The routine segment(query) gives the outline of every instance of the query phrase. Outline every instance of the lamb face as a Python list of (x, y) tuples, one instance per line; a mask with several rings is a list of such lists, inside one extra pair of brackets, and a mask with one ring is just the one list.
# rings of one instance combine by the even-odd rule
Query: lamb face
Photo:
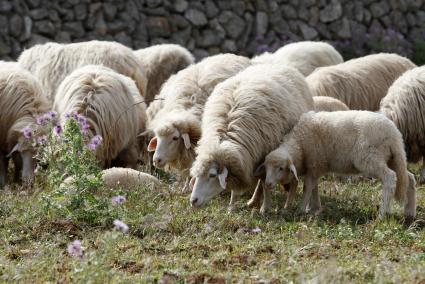
[(197, 177), (193, 177), (189, 185), (193, 188), (190, 200), (192, 206), (197, 207), (201, 206), (207, 203), (213, 198), (218, 195), (226, 189), (228, 171), (226, 167), (223, 168), (220, 173), (217, 165), (213, 164), (209, 168), (207, 173)]

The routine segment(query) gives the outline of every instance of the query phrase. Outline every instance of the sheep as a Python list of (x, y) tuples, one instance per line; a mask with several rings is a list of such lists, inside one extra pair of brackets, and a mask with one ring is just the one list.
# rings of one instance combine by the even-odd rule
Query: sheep
[(382, 100), (380, 104), (380, 112), (393, 121), (402, 134), (406, 146), (407, 160), (416, 164), (423, 156), (423, 164), (419, 181), (425, 183), (425, 118), (423, 114), (425, 113), (425, 67), (423, 66), (409, 70), (396, 80), (389, 89), (387, 94)]
[[(267, 211), (271, 202), (269, 192), (278, 182), (285, 184), (297, 183), (299, 176), (304, 175), (304, 189), (301, 206), (301, 212), (306, 212), (307, 206), (312, 196), (312, 210), (317, 212), (321, 210), (320, 199), (318, 193), (318, 178), (330, 172), (345, 174), (363, 174), (380, 179), (383, 185), (382, 204), (380, 208), (380, 215), (383, 216), (391, 211), (391, 201), (393, 196), (400, 202), (407, 199), (404, 210), (406, 219), (413, 219), (416, 213), (415, 190), (415, 181), (413, 175), (408, 171), (402, 136), (393, 122), (381, 114), (365, 111), (338, 111), (336, 112), (308, 112), (301, 117), (298, 123), (288, 135), (284, 137), (284, 142), (275, 150), (266, 156), (264, 163), (257, 168), (256, 174), (266, 173), (263, 204), (263, 211)], [(291, 187), (286, 206), (290, 203), (297, 185)], [(256, 191), (252, 199), (256, 200)]]
[(67, 114), (76, 112), (85, 116), (90, 127), (89, 132), (89, 136), (100, 135), (103, 139), (102, 146), (97, 150), (96, 155), (102, 167), (109, 167), (113, 165), (136, 167), (138, 155), (137, 141), (136, 138), (138, 133), (142, 130), (146, 116), (145, 112), (146, 108), (144, 103), (135, 105), (135, 101), (140, 97), (135, 83), (129, 78), (103, 66), (89, 65), (73, 71), (69, 76), (67, 76), (58, 88), (58, 92), (55, 98), (53, 109), (59, 113), (62, 122), (64, 121)]
[[(132, 188), (137, 187), (141, 185), (152, 187), (155, 189), (159, 188), (161, 185), (158, 179), (153, 176), (143, 172), (138, 171), (133, 169), (125, 168), (115, 167), (103, 170), (101, 174), (103, 183), (106, 187), (115, 189), (124, 188)], [(60, 186), (61, 187), (69, 186), (73, 181), (73, 177), (67, 177)]]
[(249, 67), (237, 75), (225, 81), (217, 86), (207, 102), (202, 120), (202, 135), (196, 151), (197, 157), (191, 169), (192, 178), (189, 184), (193, 189), (190, 199), (192, 206), (198, 207), (206, 203), (227, 188), (231, 190), (230, 211), (234, 206), (236, 197), (249, 190), (254, 189), (256, 180), (253, 175), (254, 167), (263, 160), (267, 153), (278, 146), (284, 134), (290, 131), (297, 122), (302, 113), (313, 109), (313, 101), (308, 87), (302, 74), (293, 68), (270, 64), (262, 64)]
[(146, 73), (132, 50), (117, 42), (95, 41), (84, 42), (68, 44), (48, 43), (36, 45), (26, 50), (19, 56), (18, 61), (19, 65), (28, 70), (39, 79), (46, 94), (50, 101), (53, 101), (59, 85), (64, 79), (68, 75), (77, 68), (89, 65), (103, 65), (110, 68), (119, 73), (128, 76), (134, 80), (142, 97), (146, 96), (147, 80)]
[(146, 71), (148, 80), (146, 96), (145, 97), (147, 104), (150, 104), (159, 91), (164, 82), (172, 75), (194, 63), (195, 60), (192, 54), (185, 48), (176, 44), (162, 44), (156, 45), (135, 51), (134, 53), (139, 60)]
[(395, 54), (385, 53), (381, 53), (350, 60), (340, 64), (332, 66), (319, 68), (306, 78), (312, 92), (313, 96), (328, 96), (338, 99), (347, 105), (351, 110), (363, 110), (378, 111), (380, 100), (385, 96), (392, 83), (401, 75), (406, 71), (415, 67), (415, 65), (409, 59)]
[(295, 68), (305, 76), (307, 76), (313, 72), (316, 68), (338, 64), (343, 62), (343, 58), (334, 47), (327, 43), (323, 42), (303, 41), (289, 44), (282, 47), (273, 53), (269, 53), (267, 52), (252, 59), (253, 64), (276, 63)]
[(22, 181), (29, 186), (33, 180), (35, 161), (33, 158), (35, 151), (32, 141), (33, 134), (37, 127), (36, 121), (36, 117), (44, 113), (48, 110), (48, 103), (43, 94), (41, 86), (37, 79), (27, 71), (21, 68), (16, 63), (4, 62), (0, 62), (0, 69), (0, 153), (0, 188), (6, 184), (7, 180), (8, 159), (12, 156), (15, 166), (15, 182), (19, 179), (20, 173)]
[(336, 111), (342, 111), (349, 110), (349, 108), (344, 103), (337, 99), (331, 97), (318, 96), (314, 97), (313, 96), (314, 107), (315, 111), (325, 111), (329, 112)]
[(195, 153), (194, 148), (201, 135), (201, 117), (206, 100), (217, 84), (235, 75), (240, 71), (249, 66), (250, 62), (248, 58), (231, 54), (221, 54), (215, 56), (209, 57), (196, 64), (189, 67), (172, 76), (163, 86), (159, 96), (164, 99), (162, 108), (158, 112), (152, 122), (148, 122), (148, 129), (152, 132), (154, 137), (150, 141), (148, 147), (148, 151), (155, 152), (153, 156), (153, 162), (156, 167), (166, 167), (171, 170), (176, 171), (180, 174), (182, 180), (186, 180), (183, 191), (188, 191), (189, 173), (190, 167), (194, 159)]

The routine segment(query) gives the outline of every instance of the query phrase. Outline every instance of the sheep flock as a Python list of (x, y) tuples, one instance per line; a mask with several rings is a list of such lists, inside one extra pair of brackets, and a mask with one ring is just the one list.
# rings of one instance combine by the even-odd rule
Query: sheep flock
[[(302, 213), (322, 211), (317, 179), (332, 172), (347, 175), (358, 174), (377, 179), (382, 182), (380, 217), (389, 213), (393, 198), (403, 206), (406, 220), (414, 220), (416, 213), (415, 177), (407, 170), (407, 163), (425, 161), (425, 67), (418, 67), (408, 59), (396, 54), (380, 53), (344, 61), (336, 49), (328, 43), (307, 41), (288, 44), (273, 53), (266, 52), (250, 58), (233, 54), (214, 55), (197, 62), (187, 49), (175, 44), (156, 45), (140, 50), (133, 50), (115, 42), (90, 41), (70, 44), (47, 43), (34, 46), (24, 51), (16, 62), (0, 62), (0, 188), (13, 181), (8, 180), (9, 159), (13, 160), (15, 178), (13, 182), (32, 185), (38, 163), (36, 150), (26, 140), (37, 123), (37, 116), (45, 114), (57, 115), (59, 125), (63, 125), (71, 112), (85, 118), (84, 125), (90, 137), (103, 137), (103, 145), (96, 149), (96, 158), (103, 169), (106, 186), (113, 187), (116, 183), (131, 187), (147, 183), (159, 186), (161, 181), (143, 171), (155, 172), (155, 166), (175, 177), (177, 186), (187, 192), (187, 206), (201, 207), (222, 192), (231, 192), (229, 209), (233, 213), (236, 197), (250, 194), (247, 206), (256, 207), (262, 204), (259, 212), (264, 213), (271, 207), (271, 191), (280, 184), (287, 190), (286, 209), (295, 199), (299, 181), (303, 178), (304, 186), (300, 206)], [(425, 182), (425, 165), (417, 182)], [(64, 176), (64, 184), (73, 176)]]

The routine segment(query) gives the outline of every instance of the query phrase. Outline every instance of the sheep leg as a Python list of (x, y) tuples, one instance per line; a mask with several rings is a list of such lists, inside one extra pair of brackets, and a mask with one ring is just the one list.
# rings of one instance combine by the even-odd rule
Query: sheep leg
[(284, 209), (288, 209), (290, 205), (293, 201), (295, 197), (298, 184), (296, 181), (297, 180), (294, 180), (290, 182), (292, 183), (286, 184), (284, 186), (287, 192), (287, 198), (284, 207)]
[(302, 201), (300, 208), (300, 212), (302, 213), (306, 213), (307, 211), (307, 207), (311, 198), (312, 192), (317, 185), (317, 178), (316, 178), (309, 174), (306, 174), (305, 177), (304, 184), (304, 188), (303, 192)]
[(4, 187), (7, 181), (7, 175), (8, 163), (8, 159), (3, 155), (5, 154), (0, 153), (0, 189)]
[(264, 215), (265, 214), (270, 210), (272, 204), (271, 195), (271, 188), (269, 188), (265, 186), (263, 186), (263, 201), (262, 205), (260, 209), (260, 213)]
[(382, 173), (380, 176), (383, 186), (382, 198), (382, 202), (380, 210), (380, 217), (386, 217), (384, 216), (391, 213), (391, 202), (395, 192), (396, 188), (397, 178), (396, 173), (387, 167), (386, 166), (381, 169)]
[(16, 183), (20, 181), (21, 181), (21, 173), (23, 166), (22, 159), (20, 154), (14, 153), (12, 156), (13, 161), (14, 165), (14, 182)]
[(230, 202), (228, 208), (228, 212), (230, 213), (234, 212), (236, 208), (235, 209), (235, 204), (238, 198), (239, 194), (238, 194), (233, 190), (231, 191), (231, 195)]
[(264, 187), (260, 178), (257, 183), (257, 185), (253, 194), (251, 198), (247, 203), (247, 206), (251, 208), (257, 207), (259, 204), (259, 202), (263, 193), (262, 187)]
[(319, 192), (318, 190), (318, 186), (316, 183), (316, 185), (313, 189), (311, 199), (311, 210), (315, 215), (319, 215), (321, 213), (322, 209)]
[(419, 183), (421, 184), (425, 184), (425, 150), (422, 150), (422, 157), (423, 155), (422, 163), (422, 167), (419, 179)]
[(407, 223), (411, 223), (414, 219), (416, 215), (416, 191), (415, 186), (416, 184), (414, 175), (409, 172), (408, 174), (409, 180), (409, 184), (407, 190), (407, 198), (406, 203), (404, 209), (405, 219)]

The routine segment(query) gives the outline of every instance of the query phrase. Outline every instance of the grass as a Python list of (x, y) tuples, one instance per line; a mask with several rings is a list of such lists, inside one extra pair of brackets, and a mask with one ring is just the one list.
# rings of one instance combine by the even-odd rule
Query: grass
[[(127, 198), (121, 219), (131, 227), (128, 235), (114, 230), (112, 223), (108, 226), (91, 227), (66, 220), (57, 220), (45, 214), (39, 202), (40, 188), (30, 192), (17, 188), (1, 189), (0, 215), (0, 282), (62, 282), (103, 283), (107, 282), (128, 283), (229, 283), (233, 282), (250, 283), (322, 283), (326, 282), (339, 283), (425, 283), (425, 196), (423, 188), (418, 187), (418, 220), (410, 226), (403, 225), (400, 207), (393, 216), (383, 220), (376, 220), (380, 198), (380, 183), (372, 181), (349, 183), (336, 182), (337, 190), (331, 190), (334, 186), (333, 179), (326, 179), (319, 185), (324, 209), (320, 216), (298, 215), (295, 208), (285, 212), (281, 209), (284, 197), (282, 193), (276, 192), (274, 198), (275, 210), (265, 217), (243, 206), (248, 197), (242, 199), (236, 212), (231, 214), (227, 213), (228, 194), (221, 196), (206, 207), (196, 210), (188, 206), (188, 196), (166, 186), (155, 191), (142, 187), (126, 191)], [(75, 239), (81, 240), (85, 251), (84, 259), (68, 256), (67, 245)], [(115, 192), (105, 191), (107, 195), (114, 196)]]

